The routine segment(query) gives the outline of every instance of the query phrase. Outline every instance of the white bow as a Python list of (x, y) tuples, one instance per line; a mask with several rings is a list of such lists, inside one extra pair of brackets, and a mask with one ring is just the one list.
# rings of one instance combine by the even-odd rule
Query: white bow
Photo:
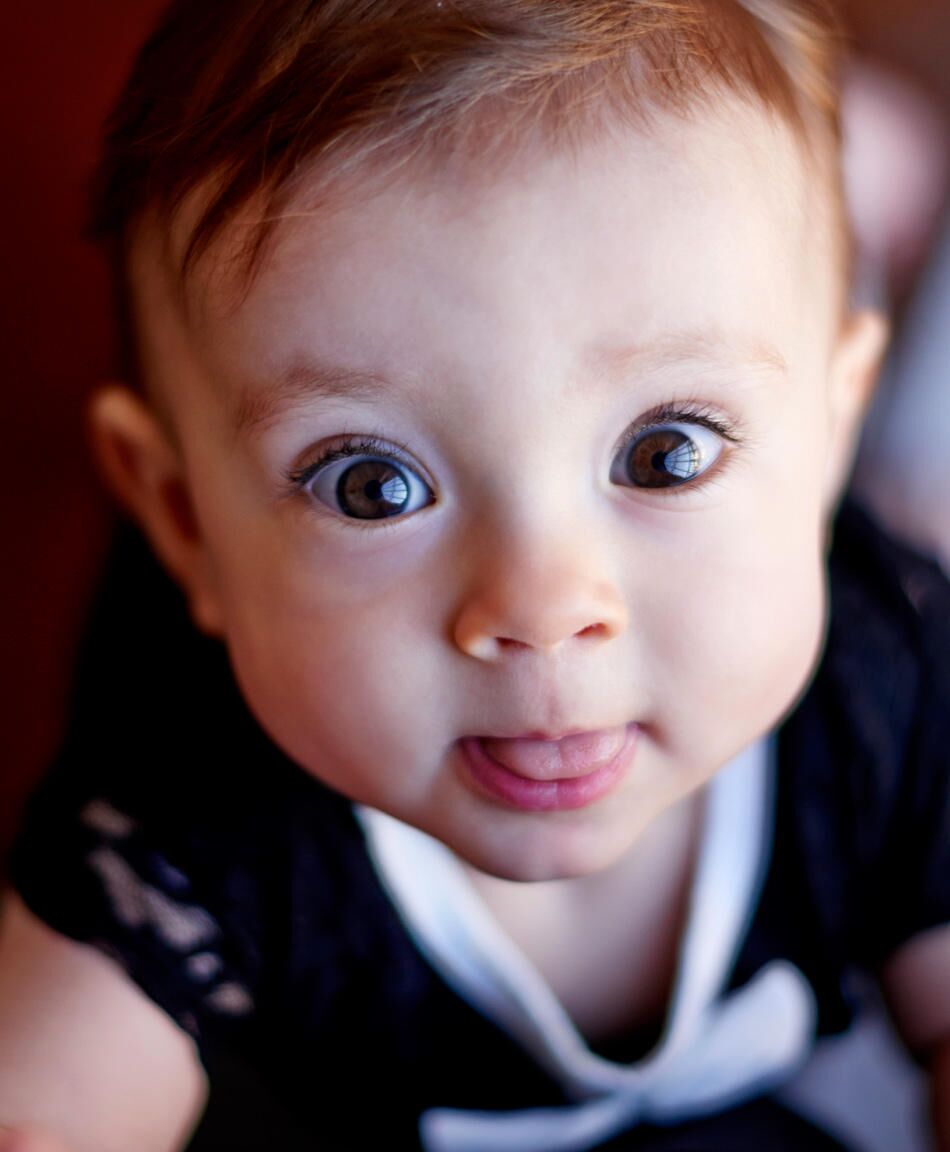
[(607, 1141), (612, 1135), (641, 1121), (672, 1122), (715, 1111), (754, 1095), (786, 1078), (808, 1051), (815, 1024), (815, 1002), (810, 986), (795, 966), (778, 961), (761, 970), (752, 981), (710, 1010), (698, 1024), (694, 1041), (643, 1069), (626, 1087), (576, 1105), (511, 1112), (480, 1112), (432, 1108), (419, 1122), (425, 1152), (583, 1152)]

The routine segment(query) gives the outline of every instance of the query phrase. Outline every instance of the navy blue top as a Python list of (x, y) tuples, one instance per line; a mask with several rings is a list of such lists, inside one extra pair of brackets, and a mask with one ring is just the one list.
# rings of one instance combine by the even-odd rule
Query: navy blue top
[[(181, 598), (135, 532), (120, 532), (81, 653), (71, 724), (56, 763), (31, 801), (11, 862), (12, 883), (37, 915), (65, 935), (97, 945), (116, 958), (143, 990), (193, 1036), (210, 1069), (223, 1049), (237, 1056), (306, 1130), (317, 1116), (322, 1148), (414, 1147), (418, 1115), (430, 1107), (523, 1108), (564, 1102), (558, 1088), (511, 1039), (458, 997), (420, 955), (379, 884), (350, 803), (291, 763), (256, 724), (237, 691), (223, 646), (193, 629)], [(775, 831), (761, 898), (735, 963), (731, 983), (738, 987), (769, 961), (783, 956), (800, 968), (817, 994), (820, 1032), (842, 1031), (852, 1020), (847, 974), (854, 965), (872, 969), (912, 935), (950, 919), (950, 586), (935, 565), (890, 540), (856, 507), (846, 503), (836, 523), (830, 568), (831, 612), (826, 651), (809, 689), (780, 730)], [(619, 1037), (609, 1056), (635, 1058), (653, 1037)]]

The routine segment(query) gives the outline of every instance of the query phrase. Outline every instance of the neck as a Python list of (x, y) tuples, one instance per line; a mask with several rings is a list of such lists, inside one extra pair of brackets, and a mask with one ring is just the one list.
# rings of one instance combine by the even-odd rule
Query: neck
[(528, 883), (502, 879), (483, 872), (468, 864), (464, 866), (472, 884), (487, 907), (517, 939), (527, 932), (555, 933), (559, 925), (574, 925), (595, 915), (609, 916), (621, 900), (624, 908), (631, 908), (631, 902), (651, 904), (650, 894), (668, 894), (671, 879), (692, 873), (705, 811), (705, 790), (700, 790), (677, 802), (658, 817), (620, 858), (606, 868), (582, 877)]
[(705, 794), (702, 790), (681, 801), (655, 821), (616, 863), (595, 874), (575, 879), (528, 883), (501, 880), (468, 867), (472, 884), (501, 927), (540, 972), (583, 1034), (593, 1039), (656, 1024), (664, 1017), (674, 980), (681, 939), (688, 916), (689, 900), (705, 809)]

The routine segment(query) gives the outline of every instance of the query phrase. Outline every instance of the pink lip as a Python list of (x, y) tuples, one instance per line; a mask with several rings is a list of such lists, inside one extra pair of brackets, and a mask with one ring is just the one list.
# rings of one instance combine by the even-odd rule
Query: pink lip
[[(571, 760), (570, 775), (540, 778), (526, 775), (500, 763), (487, 752), (482, 737), (466, 737), (458, 742), (467, 774), (480, 792), (510, 807), (526, 811), (558, 811), (582, 808), (593, 804), (616, 787), (633, 762), (636, 747), (638, 728), (636, 724), (628, 724), (620, 749), (606, 761), (593, 753), (585, 759), (575, 748)], [(524, 736), (511, 743), (545, 745), (559, 742), (536, 740)], [(596, 746), (598, 733), (575, 733), (571, 734)], [(545, 749), (539, 748), (532, 751), (543, 753)], [(491, 740), (493, 747), (500, 742)]]

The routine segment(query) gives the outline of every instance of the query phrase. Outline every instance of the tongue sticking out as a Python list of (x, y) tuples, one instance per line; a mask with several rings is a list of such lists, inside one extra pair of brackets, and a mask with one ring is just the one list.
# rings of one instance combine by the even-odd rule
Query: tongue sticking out
[(515, 773), (529, 779), (544, 781), (578, 777), (592, 772), (615, 757), (623, 746), (628, 730), (623, 726), (615, 728), (583, 733), (553, 741), (518, 738), (482, 738), (480, 742), (484, 751), (497, 763)]

